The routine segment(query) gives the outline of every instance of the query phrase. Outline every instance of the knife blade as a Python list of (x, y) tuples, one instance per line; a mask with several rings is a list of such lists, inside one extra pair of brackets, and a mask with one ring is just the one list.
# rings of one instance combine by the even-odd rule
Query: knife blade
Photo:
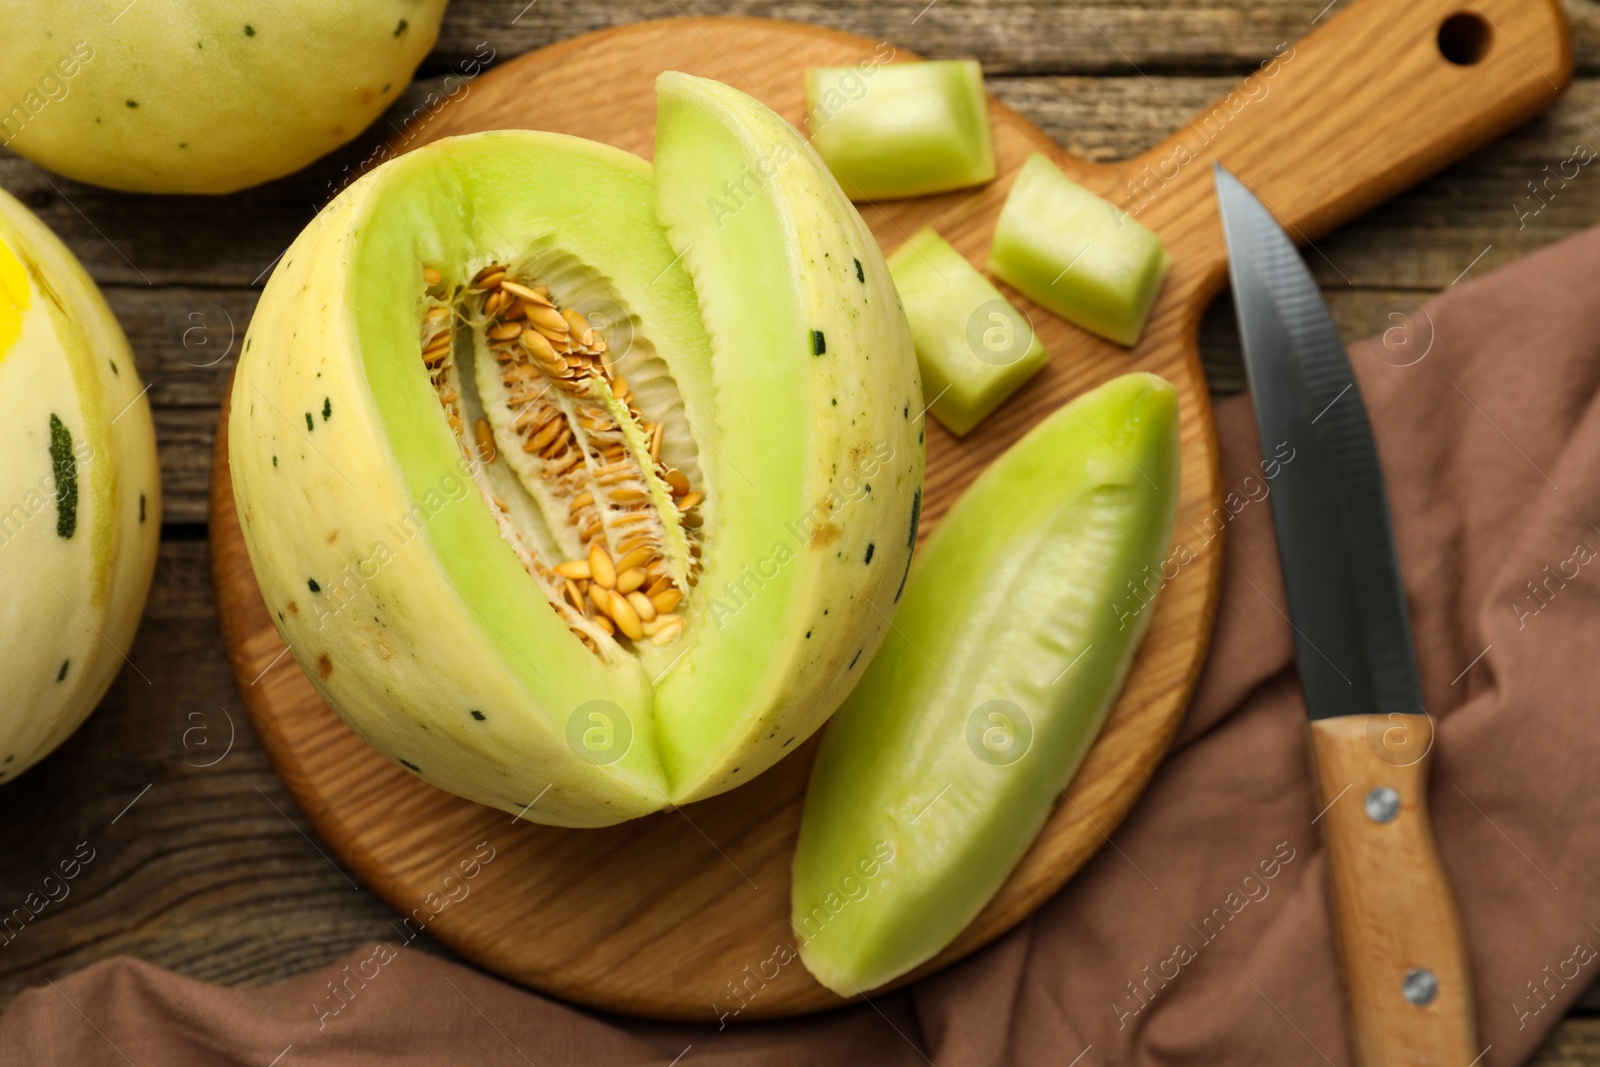
[(1214, 175), (1249, 388), (1264, 452), (1288, 446), (1292, 458), (1280, 466), (1269, 496), (1282, 567), (1296, 660), (1310, 721), (1309, 746), (1330, 866), (1335, 921), (1348, 992), (1353, 1048), (1362, 1067), (1441, 1065), (1464, 1067), (1478, 1058), (1467, 953), (1458, 911), (1428, 824), (1427, 790), (1434, 732), (1423, 701), (1383, 475), (1370, 423), (1343, 343), (1312, 276), (1273, 213), (1236, 177), (1216, 163)]

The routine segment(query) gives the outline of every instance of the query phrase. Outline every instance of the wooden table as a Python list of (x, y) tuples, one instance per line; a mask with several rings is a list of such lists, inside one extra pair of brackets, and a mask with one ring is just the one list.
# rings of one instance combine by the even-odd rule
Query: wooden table
[[(1041, 3), (1034, 0), (802, 0), (781, 4), (752, 0), (624, 0), (606, 5), (516, 0), (454, 0), (438, 45), (401, 104), (349, 148), (289, 179), (225, 199), (131, 197), (64, 181), (0, 149), (0, 184), (27, 203), (64, 238), (98, 280), (129, 336), (154, 405), (167, 501), (160, 562), (139, 640), (104, 705), (58, 753), (0, 792), (0, 911), (20, 904), (50, 869), (85, 841), (95, 853), (63, 902), (49, 905), (0, 955), (0, 1006), (27, 988), (114, 954), (131, 954), (201, 979), (241, 986), (279, 981), (330, 961), (365, 941), (396, 936), (392, 910), (352, 880), (317, 839), (274, 775), (237, 698), (218, 637), (206, 542), (205, 497), (216, 409), (262, 283), (271, 265), (341, 178), (405, 121), (450, 74), (475, 57), (507, 57), (583, 31), (646, 18), (736, 13), (808, 20), (892, 41), (932, 57), (977, 56), (994, 92), (1073, 151), (1110, 160), (1144, 149), (1217, 97), (1283, 42), (1301, 38), (1323, 14), (1324, 0), (1136, 0)], [(1600, 177), (1583, 172), (1541, 208), (1527, 185), (1583, 144), (1600, 149), (1600, 7), (1592, 0), (1565, 0), (1575, 28), (1578, 79), (1548, 114), (1320, 242), (1311, 266), (1347, 339), (1384, 331), (1430, 293), (1505, 264), (1600, 220)], [(1600, 1065), (1600, 996), (1593, 990), (1556, 1031), (1534, 1063)], [(1216, 392), (1236, 392), (1242, 377), (1231, 309), (1225, 297), (1206, 318), (1201, 344)]]

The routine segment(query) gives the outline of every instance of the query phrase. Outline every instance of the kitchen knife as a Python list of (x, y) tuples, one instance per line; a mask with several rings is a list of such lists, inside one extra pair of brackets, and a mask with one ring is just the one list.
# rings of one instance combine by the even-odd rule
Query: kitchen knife
[(1271, 502), (1300, 677), (1310, 721), (1309, 742), (1329, 860), (1336, 929), (1344, 965), (1356, 1061), (1364, 1067), (1468, 1066), (1478, 1058), (1468, 963), (1459, 914), (1431, 833), (1426, 787), (1435, 730), (1425, 713), (1382, 473), (1371, 428), (1343, 344), (1313, 278), (1273, 214), (1240, 180), (1216, 164), (1215, 180), (1248, 379), (1263, 452), (1286, 455), (1272, 481)]

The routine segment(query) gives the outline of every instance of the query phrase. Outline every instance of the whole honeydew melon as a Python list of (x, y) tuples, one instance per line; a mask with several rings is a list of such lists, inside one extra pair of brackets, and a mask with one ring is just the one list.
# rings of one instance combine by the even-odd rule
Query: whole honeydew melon
[(66, 177), (118, 189), (141, 192), (226, 193), (291, 173), (357, 136), (405, 89), (417, 65), (432, 47), (447, 0), (268, 0), (264, 3), (220, 0), (7, 0), (0, 28), (0, 143)]
[(97, 289), (73, 254), (19, 202), (0, 191), (0, 391), (8, 410), (0, 425), (0, 781), (11, 779), (55, 748), (83, 721), (105, 693), (131, 645), (154, 569), (159, 535), (159, 478), (151, 414), (125, 338)]
[(795, 750), (836, 709), (881, 642), (910, 563), (923, 474), (918, 373), (905, 317), (875, 240), (818, 157), (795, 131), (760, 103), (721, 84), (670, 72), (660, 78), (656, 162), (570, 136), (511, 130), (442, 140), (382, 166), (345, 191), (300, 235), (269, 282), (249, 331), (234, 387), (229, 446), (236, 500), (255, 573), (280, 632), (320, 693), (374, 748), (442, 789), (552, 825), (603, 826), (736, 787)]

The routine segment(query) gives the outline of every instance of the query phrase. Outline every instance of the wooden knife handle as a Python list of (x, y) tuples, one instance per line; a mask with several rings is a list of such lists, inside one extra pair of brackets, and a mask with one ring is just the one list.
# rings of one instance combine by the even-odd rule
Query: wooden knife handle
[(1427, 781), (1433, 745), (1433, 723), (1426, 715), (1343, 716), (1311, 722), (1311, 750), (1323, 811), (1320, 818), (1328, 847), (1336, 924), (1348, 987), (1356, 1062), (1363, 1067), (1466, 1067), (1478, 1058), (1468, 959), (1459, 913), (1435, 845), (1428, 816)]

